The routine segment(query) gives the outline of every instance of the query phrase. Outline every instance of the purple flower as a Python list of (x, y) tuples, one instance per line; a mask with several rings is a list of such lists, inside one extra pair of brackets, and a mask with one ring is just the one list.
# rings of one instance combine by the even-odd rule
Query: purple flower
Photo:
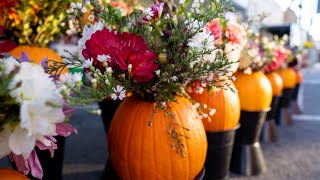
[(164, 3), (161, 3), (157, 2), (155, 3), (145, 10), (144, 14), (144, 18), (141, 20), (145, 23), (149, 23), (150, 22), (152, 23), (157, 21), (161, 16), (163, 12)]

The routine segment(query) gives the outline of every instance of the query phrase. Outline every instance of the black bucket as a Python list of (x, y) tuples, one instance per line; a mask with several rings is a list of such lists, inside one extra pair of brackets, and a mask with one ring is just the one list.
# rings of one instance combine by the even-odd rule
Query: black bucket
[(292, 94), (292, 100), (295, 100), (296, 101), (298, 96), (300, 85), (301, 84), (297, 84), (294, 88)]
[(205, 165), (207, 171), (205, 175), (204, 179), (209, 180), (217, 180), (228, 179), (230, 163), (233, 145), (234, 143), (234, 138), (236, 130), (239, 128), (239, 124), (236, 128), (230, 130), (217, 132), (207, 132), (208, 147)]
[(240, 122), (241, 127), (236, 131), (235, 142), (233, 148), (231, 163), (230, 170), (233, 172), (243, 175), (258, 175), (266, 171), (266, 167), (263, 154), (260, 145), (260, 137), (262, 128), (266, 118), (267, 113), (270, 109), (266, 110), (253, 112), (247, 111), (241, 111)]
[(279, 96), (273, 96), (272, 102), (271, 105), (271, 109), (267, 114), (266, 120), (263, 127), (261, 135), (261, 142), (268, 143), (276, 142), (278, 138), (277, 133), (276, 125), (275, 124), (275, 120), (274, 120), (281, 96), (281, 95)]
[[(99, 106), (102, 112), (101, 113), (102, 120), (104, 125), (104, 128), (107, 135), (108, 131), (108, 130), (114, 115), (122, 101), (118, 100), (104, 100), (100, 102), (99, 101)], [(103, 179), (111, 179), (109, 180), (117, 179), (117, 177), (113, 169), (112, 168), (110, 161), (108, 159), (105, 165), (104, 173), (103, 175)]]
[(295, 88), (286, 88), (288, 89), (284, 89), (281, 97), (279, 103), (279, 105), (276, 111), (275, 119), (276, 125), (280, 126), (284, 126), (284, 125), (288, 126), (292, 125), (292, 120), (290, 115), (289, 110), (291, 103), (293, 93), (294, 89)]
[[(43, 170), (43, 180), (61, 180), (62, 178), (63, 163), (64, 155), (65, 137), (59, 136), (54, 137), (57, 141), (56, 143), (58, 148), (54, 152), (54, 157), (52, 158), (49, 150), (40, 150), (37, 148), (35, 148), (37, 155)], [(33, 180), (37, 180), (37, 178), (34, 178), (30, 172), (27, 176), (27, 177)], [(10, 163), (14, 169), (17, 170), (17, 168), (14, 162)]]

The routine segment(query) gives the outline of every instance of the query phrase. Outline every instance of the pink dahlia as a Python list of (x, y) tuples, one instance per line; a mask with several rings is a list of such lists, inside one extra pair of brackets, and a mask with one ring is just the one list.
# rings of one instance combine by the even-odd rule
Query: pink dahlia
[(153, 72), (158, 68), (158, 64), (154, 64), (157, 58), (157, 54), (149, 51), (147, 44), (142, 37), (131, 33), (118, 33), (112, 30), (112, 32), (106, 28), (95, 32), (91, 37), (91, 39), (87, 40), (85, 44), (85, 48), (82, 52), (83, 56), (87, 59), (93, 59), (93, 66), (98, 67), (103, 73), (106, 69), (103, 67), (103, 63), (98, 60), (98, 55), (109, 55), (110, 57), (107, 61), (109, 67), (115, 68), (119, 68), (123, 71), (127, 71), (130, 64), (132, 67), (130, 75), (134, 81), (139, 82), (146, 82), (150, 81), (153, 77)]
[(284, 63), (287, 57), (287, 55), (285, 51), (283, 49), (279, 48), (274, 51), (274, 56), (273, 60), (269, 65), (265, 67), (265, 71), (268, 72), (276, 70)]
[(234, 44), (244, 45), (246, 42), (246, 33), (244, 29), (241, 25), (237, 24), (228, 24), (226, 31), (226, 35), (225, 35), (229, 42), (233, 43)]

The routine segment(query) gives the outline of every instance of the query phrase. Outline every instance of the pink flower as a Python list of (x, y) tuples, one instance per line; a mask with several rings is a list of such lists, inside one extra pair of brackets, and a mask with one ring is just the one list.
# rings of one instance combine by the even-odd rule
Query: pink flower
[(161, 16), (163, 11), (164, 3), (161, 3), (157, 2), (155, 3), (145, 10), (144, 14), (144, 18), (141, 20), (146, 23), (152, 22), (156, 22)]
[(246, 34), (244, 29), (241, 25), (237, 24), (228, 24), (227, 26), (226, 33), (225, 35), (229, 42), (233, 43), (234, 44), (244, 45), (246, 43), (246, 39), (245, 34)]
[(107, 61), (109, 67), (112, 67), (112, 69), (119, 68), (123, 71), (127, 71), (130, 64), (132, 65), (132, 69), (130, 73), (131, 78), (138, 82), (146, 82), (150, 81), (153, 77), (153, 72), (157, 69), (158, 65), (154, 64), (157, 58), (157, 54), (148, 51), (148, 47), (146, 43), (142, 37), (131, 33), (117, 33), (114, 31), (109, 31), (106, 27), (100, 31), (95, 32), (92, 36), (86, 43), (86, 48), (82, 52), (83, 56), (87, 59), (93, 58), (93, 66), (94, 66), (100, 69), (103, 73), (105, 70), (102, 63), (97, 59), (98, 55), (109, 55), (110, 59)]
[(284, 63), (287, 57), (287, 55), (285, 51), (283, 49), (279, 48), (275, 50), (274, 53), (273, 61), (265, 67), (265, 71), (268, 72), (276, 70)]
[(207, 33), (208, 31), (212, 33), (213, 33), (215, 40), (215, 44), (222, 44), (222, 26), (220, 25), (219, 18), (216, 18), (212, 20), (207, 24)]

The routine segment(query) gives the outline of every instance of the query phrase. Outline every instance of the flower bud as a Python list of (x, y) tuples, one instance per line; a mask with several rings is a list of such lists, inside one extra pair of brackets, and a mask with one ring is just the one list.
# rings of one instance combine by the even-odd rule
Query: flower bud
[(161, 52), (160, 54), (159, 52), (158, 59), (158, 60), (160, 64), (166, 64), (167, 62), (167, 56), (166, 52)]

